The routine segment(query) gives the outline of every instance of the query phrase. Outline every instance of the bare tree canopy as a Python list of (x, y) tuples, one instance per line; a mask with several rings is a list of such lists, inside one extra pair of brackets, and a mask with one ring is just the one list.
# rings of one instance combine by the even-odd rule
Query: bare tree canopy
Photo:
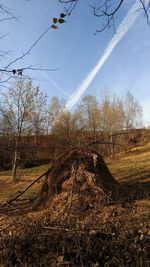
[(0, 119), (1, 123), (0, 130), (1, 136), (11, 137), (13, 142), (13, 179), (15, 182), (16, 178), (17, 162), (19, 157), (21, 137), (26, 135), (30, 135), (34, 134), (35, 135), (43, 132), (44, 125), (46, 113), (46, 96), (41, 91), (39, 87), (34, 87), (31, 80), (20, 79), (14, 83), (13, 87), (7, 89), (1, 93), (0, 112)]

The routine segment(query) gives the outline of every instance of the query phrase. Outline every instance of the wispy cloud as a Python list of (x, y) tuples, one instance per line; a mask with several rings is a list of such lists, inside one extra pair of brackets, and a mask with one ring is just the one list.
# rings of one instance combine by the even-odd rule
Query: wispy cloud
[[(95, 67), (93, 68), (87, 76), (78, 87), (74, 92), (66, 103), (65, 107), (67, 110), (71, 110), (73, 107), (79, 100), (83, 94), (89, 86), (108, 58), (116, 46), (121, 40), (134, 23), (140, 14), (139, 9), (141, 8), (141, 4), (139, 0), (136, 0), (134, 4), (132, 5), (127, 14), (122, 21), (117, 29), (116, 34), (114, 35), (109, 43), (106, 48)], [(145, 0), (145, 4), (148, 4), (149, 0)]]

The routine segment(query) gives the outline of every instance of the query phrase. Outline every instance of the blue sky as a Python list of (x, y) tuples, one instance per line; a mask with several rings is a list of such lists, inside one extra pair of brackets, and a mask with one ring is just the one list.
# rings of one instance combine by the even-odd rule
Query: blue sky
[[(88, 4), (92, 4), (92, 0), (80, 0), (78, 5), (72, 14), (67, 23), (61, 25), (59, 29), (54, 31), (50, 29), (44, 37), (32, 51), (22, 62), (18, 62), (15, 68), (36, 64), (40, 65), (44, 68), (60, 68), (55, 72), (27, 72), (33, 78), (35, 84), (39, 84), (42, 90), (47, 93), (49, 97), (56, 95), (66, 100), (74, 91), (95, 65), (99, 59), (112, 37), (113, 32), (108, 30), (95, 36), (94, 33), (100, 24), (99, 19), (93, 16), (90, 8)], [(98, 99), (103, 89), (108, 88), (118, 95), (123, 96), (129, 90), (133, 93), (134, 97), (142, 104), (145, 122), (149, 122), (150, 105), (150, 28), (146, 23), (143, 13), (141, 13), (137, 20), (113, 51), (87, 90), (85, 94), (94, 94)], [(1, 33), (10, 33), (7, 37), (1, 41), (1, 49), (6, 49), (12, 51), (8, 58), (1, 62), (1, 67), (5, 67), (8, 62), (25, 52), (47, 27), (51, 25), (52, 18), (59, 16), (63, 9), (63, 6), (59, 4), (57, 0), (32, 0), (28, 1), (24, 0), (4, 0), (0, 1), (12, 10), (21, 22), (11, 21), (1, 23)], [(116, 19), (116, 25), (120, 24), (130, 7), (136, 1), (126, 0)]]

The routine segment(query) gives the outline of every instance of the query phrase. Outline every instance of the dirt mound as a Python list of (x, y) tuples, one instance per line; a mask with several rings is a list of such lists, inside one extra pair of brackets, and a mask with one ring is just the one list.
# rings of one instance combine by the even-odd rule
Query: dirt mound
[(34, 206), (39, 208), (47, 206), (51, 206), (54, 210), (60, 214), (62, 213), (66, 213), (69, 208), (69, 211), (71, 207), (79, 212), (84, 210), (88, 210), (94, 203), (98, 204), (103, 203), (107, 201), (111, 201), (116, 200), (120, 197), (120, 189), (118, 184), (111, 174), (104, 161), (100, 154), (92, 150), (82, 147), (76, 148), (57, 159), (47, 174), (45, 181), (40, 192), (35, 201)]

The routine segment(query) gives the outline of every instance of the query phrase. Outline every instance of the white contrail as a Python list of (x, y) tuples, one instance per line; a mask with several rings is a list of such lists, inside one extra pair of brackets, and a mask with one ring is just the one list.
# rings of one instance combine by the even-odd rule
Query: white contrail
[(68, 94), (53, 80), (46, 72), (42, 72), (42, 74), (54, 87), (58, 89), (59, 92), (65, 96), (65, 99), (67, 97), (68, 99)]
[[(67, 110), (71, 110), (74, 105), (78, 102), (81, 97), (93, 80), (108, 58), (112, 52), (113, 50), (119, 42), (127, 32), (133, 24), (137, 18), (139, 16), (140, 12), (137, 12), (140, 7), (141, 9), (141, 4), (139, 0), (136, 0), (134, 4), (133, 4), (125, 17), (117, 29), (116, 33), (112, 38), (101, 57), (96, 65), (82, 82), (74, 92), (67, 102), (66, 103), (65, 107)], [(149, 0), (145, 0), (145, 4), (148, 4)]]

